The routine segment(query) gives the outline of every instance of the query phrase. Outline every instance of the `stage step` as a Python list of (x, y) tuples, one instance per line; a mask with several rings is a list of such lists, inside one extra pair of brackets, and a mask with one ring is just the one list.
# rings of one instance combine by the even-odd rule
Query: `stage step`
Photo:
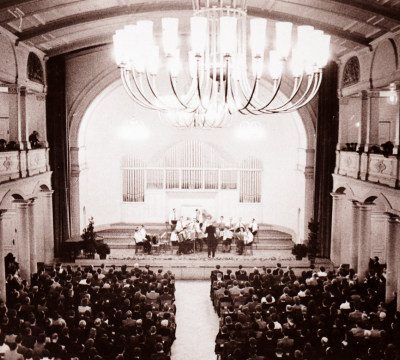
[[(294, 244), (291, 235), (277, 230), (268, 229), (269, 225), (261, 224), (256, 238), (252, 247), (253, 251), (262, 250), (291, 250)], [(97, 232), (97, 234), (104, 238), (104, 242), (109, 245), (111, 249), (127, 249), (132, 247), (134, 231), (141, 224), (127, 223), (119, 223), (115, 224), (111, 224), (109, 228)], [(159, 236), (167, 231), (165, 224), (155, 223), (146, 223), (143, 224), (150, 235), (159, 235)], [(222, 244), (218, 244), (218, 250), (222, 252)], [(235, 251), (235, 245), (232, 243), (232, 251)]]

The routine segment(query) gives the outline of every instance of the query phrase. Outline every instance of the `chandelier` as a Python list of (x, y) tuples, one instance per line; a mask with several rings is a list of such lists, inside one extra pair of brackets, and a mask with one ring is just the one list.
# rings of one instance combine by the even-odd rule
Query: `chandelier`
[[(122, 29), (117, 31), (113, 38), (116, 62), (120, 68), (122, 81), (127, 92), (134, 101), (143, 107), (168, 113), (181, 112), (192, 114), (193, 119), (206, 119), (208, 113), (229, 115), (234, 113), (258, 115), (295, 111), (310, 102), (317, 92), (322, 81), (322, 70), (328, 61), (330, 37), (310, 26), (298, 26), (296, 32), (291, 22), (276, 22), (275, 29), (271, 28), (275, 35), (275, 42), (267, 32), (267, 20), (263, 18), (252, 18), (248, 23), (245, 0), (230, 0), (228, 6), (221, 0), (214, 5), (213, 1), (207, 0), (205, 4), (199, 0), (193, 0), (194, 13), (190, 20), (190, 50), (185, 54), (181, 51), (177, 18), (162, 18), (162, 39), (155, 38), (153, 34), (153, 22), (149, 20), (140, 20), (134, 25), (127, 25)], [(292, 90), (283, 102), (279, 96), (285, 77)], [(212, 115), (212, 121), (205, 122), (209, 126), (221, 126), (224, 122)], [(265, 76), (268, 80), (269, 92), (262, 88), (261, 81)], [(182, 63), (188, 63), (188, 71), (183, 72)], [(160, 64), (164, 65), (166, 71), (161, 74)], [(246, 33), (249, 24), (250, 34)]]

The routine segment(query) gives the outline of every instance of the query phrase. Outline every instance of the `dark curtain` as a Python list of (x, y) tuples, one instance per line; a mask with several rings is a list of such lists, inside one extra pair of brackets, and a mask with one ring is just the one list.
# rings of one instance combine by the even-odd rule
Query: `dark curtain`
[(50, 58), (47, 64), (47, 75), (48, 93), (46, 103), (47, 129), (47, 134), (50, 150), (50, 165), (53, 172), (52, 177), (52, 186), (54, 191), (53, 198), (54, 240), (55, 238), (55, 256), (60, 258), (61, 254), (63, 241), (70, 237), (69, 189), (69, 142), (68, 125), (66, 113), (65, 78), (65, 60), (63, 56)]
[(332, 176), (335, 166), (335, 152), (338, 139), (338, 108), (337, 85), (338, 66), (335, 62), (331, 61), (324, 70), (322, 83), (319, 92), (318, 115), (316, 131), (317, 135), (315, 166), (315, 184), (314, 207), (314, 220), (319, 223), (319, 232), (318, 236), (319, 252), (320, 256), (325, 257), (330, 257), (330, 251), (331, 229), (332, 205), (332, 199), (330, 194), (332, 190), (333, 182)]

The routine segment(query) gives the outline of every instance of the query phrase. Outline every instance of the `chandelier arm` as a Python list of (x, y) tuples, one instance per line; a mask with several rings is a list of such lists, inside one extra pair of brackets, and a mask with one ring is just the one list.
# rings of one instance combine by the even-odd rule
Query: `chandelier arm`
[(160, 111), (173, 111), (180, 110), (182, 109), (177, 109), (169, 106), (163, 102), (155, 89), (155, 86), (153, 87), (150, 80), (148, 72), (146, 72), (146, 78), (148, 86), (155, 99), (165, 108), (160, 108)]
[(284, 109), (283, 111), (285, 112), (289, 112), (297, 110), (301, 107), (307, 105), (314, 97), (317, 93), (319, 89), (320, 85), (322, 81), (322, 73), (323, 72), (319, 71), (314, 75), (319, 78), (318, 79), (318, 80), (314, 82), (314, 86), (312, 91), (311, 93), (305, 101), (301, 103), (298, 102), (288, 109)]
[[(282, 106), (272, 109), (268, 109), (275, 113), (278, 112), (288, 112), (293, 111), (299, 108), (309, 102), (315, 95), (318, 90), (322, 77), (319, 76), (319, 72), (318, 74), (317, 72), (312, 75), (310, 75), (310, 79), (308, 82), (307, 88), (304, 92), (300, 99), (294, 104), (291, 106), (285, 108)], [(310, 91), (310, 90), (312, 86), (312, 90), (310, 94)]]
[(139, 98), (137, 96), (131, 85), (129, 80), (130, 76), (129, 77), (129, 72), (130, 71), (125, 68), (121, 67), (121, 78), (125, 89), (130, 97), (137, 103), (141, 106), (152, 110), (158, 110), (153, 106), (151, 106), (145, 103)]
[(274, 101), (276, 97), (279, 92), (281, 86), (282, 80), (282, 76), (280, 76), (279, 79), (275, 80), (274, 81), (274, 87), (275, 89), (271, 97), (267, 103), (267, 104), (260, 108), (256, 109), (258, 111), (262, 113), (263, 113), (264, 110), (270, 111), (270, 109), (267, 109), (270, 104)]
[(160, 108), (148, 100), (146, 96), (143, 94), (142, 87), (139, 87), (138, 82), (136, 77), (135, 72), (136, 71), (132, 70), (132, 78), (136, 88), (141, 97), (143, 98), (146, 103), (147, 103), (156, 110), (160, 110)]
[[(255, 112), (252, 111), (254, 110), (249, 110), (247, 106), (249, 103), (247, 105), (237, 110), (240, 114), (247, 115), (251, 114), (252, 115), (259, 115), (259, 113)], [(233, 87), (231, 87), (231, 93), (232, 97), (236, 103), (236, 101), (237, 101)], [(240, 86), (235, 85), (235, 89), (240, 88)], [(253, 91), (255, 91), (256, 83), (254, 85)], [(243, 95), (245, 98), (244, 94)], [(237, 91), (239, 91), (238, 89)], [(241, 89), (240, 91), (242, 91)]]
[[(190, 109), (189, 106), (184, 103), (178, 94), (176, 90), (176, 89), (173, 78), (171, 72), (170, 75), (170, 82), (171, 88), (177, 100), (184, 108), (183, 110), (187, 110)], [(192, 99), (194, 95), (193, 94), (187, 103), (188, 105)]]
[(200, 107), (204, 110), (209, 110), (204, 106), (203, 102), (201, 89), (200, 80), (200, 72), (199, 59), (197, 59), (196, 80), (197, 78), (197, 93), (199, 98), (199, 102), (200, 102), (198, 107), (196, 108), (199, 109)]
[[(281, 110), (284, 111), (284, 109), (294, 98), (297, 94), (300, 89), (303, 79), (303, 75), (299, 78), (301, 79), (296, 78), (292, 93), (288, 99), (282, 104), (279, 106), (275, 108), (270, 109), (272, 108), (266, 109), (273, 112), (277, 110)], [(311, 82), (309, 81), (306, 89), (301, 98), (296, 104), (300, 101), (302, 101), (311, 88), (312, 80)]]

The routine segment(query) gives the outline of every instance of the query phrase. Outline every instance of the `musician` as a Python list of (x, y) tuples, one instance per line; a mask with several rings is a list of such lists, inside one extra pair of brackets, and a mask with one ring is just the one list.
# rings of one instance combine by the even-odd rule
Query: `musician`
[(203, 232), (201, 230), (201, 225), (199, 221), (195, 219), (193, 227), (195, 235), (195, 248), (196, 250), (201, 252), (203, 249), (203, 240), (202, 240), (205, 236)]
[(237, 254), (242, 255), (244, 251), (244, 247), (245, 243), (244, 240), (245, 236), (245, 232), (244, 227), (239, 227), (236, 231), (235, 233), (236, 241)]
[(182, 215), (177, 222), (175, 227), (174, 229), (177, 235), (178, 235), (179, 241), (183, 241), (184, 240), (183, 235), (184, 237), (184, 221)]
[(250, 223), (248, 227), (252, 233), (252, 234), (254, 238), (257, 234), (258, 230), (258, 225), (255, 219), (256, 218), (252, 218), (252, 222)]
[(169, 222), (172, 232), (175, 228), (177, 223), (178, 218), (176, 213), (176, 209), (174, 207), (170, 213), (169, 218)]
[(238, 221), (235, 225), (234, 229), (237, 233), (240, 229), (243, 229), (244, 231), (245, 227), (245, 226), (242, 220), (242, 217), (239, 217)]
[(139, 247), (143, 246), (146, 238), (146, 231), (143, 224), (140, 227), (136, 228), (135, 235), (134, 233), (135, 249), (135, 255), (137, 252)]
[(232, 229), (229, 227), (225, 226), (225, 227), (222, 234), (223, 252), (230, 252), (231, 250), (231, 246), (233, 234)]
[(217, 229), (216, 224), (212, 223), (210, 218), (208, 218), (208, 223), (206, 229), (207, 238), (208, 256), (210, 258), (212, 254), (213, 259), (215, 256), (215, 252), (218, 244), (217, 235)]
[(244, 245), (251, 245), (254, 240), (254, 237), (252, 231), (251, 231), (248, 226), (245, 230), (244, 235)]

